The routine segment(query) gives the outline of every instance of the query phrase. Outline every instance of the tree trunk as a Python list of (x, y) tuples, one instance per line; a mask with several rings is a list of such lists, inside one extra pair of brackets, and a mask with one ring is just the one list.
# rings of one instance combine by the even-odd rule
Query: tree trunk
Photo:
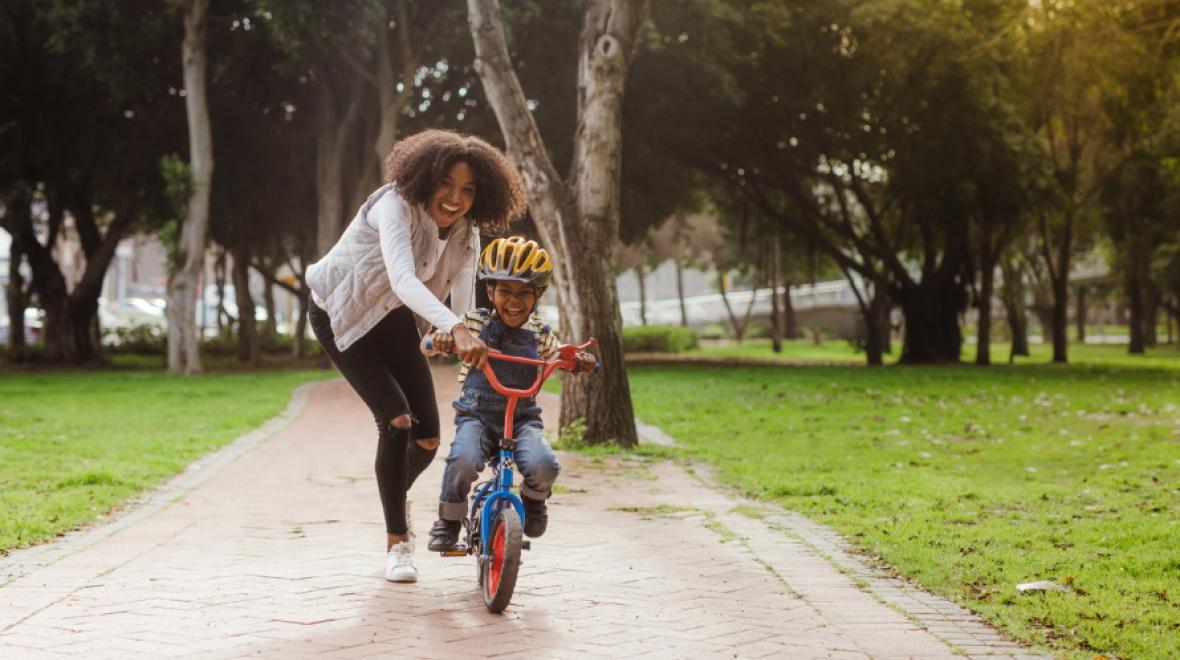
[(198, 350), (199, 343), (195, 314), (198, 282), (203, 269), (212, 177), (214, 167), (211, 128), (206, 93), (206, 25), (208, 0), (185, 0), (185, 34), (182, 47), (182, 56), (192, 178), (192, 191), (188, 200), (186, 216), (181, 230), (180, 261), (168, 281), (168, 369), (174, 373), (194, 374), (202, 371)]
[(962, 293), (954, 282), (932, 277), (924, 280), (916, 286), (896, 291), (893, 298), (900, 306), (906, 322), (901, 361), (908, 364), (929, 363), (957, 363), (960, 358), (962, 339), (958, 316), (962, 306)]
[[(121, 204), (103, 234), (95, 223), (88, 198), (75, 199), (74, 223), (81, 239), (85, 256), (85, 265), (80, 278), (71, 290), (53, 255), (58, 228), (61, 224), (64, 212), (63, 205), (50, 201), (48, 239), (53, 242), (42, 246), (33, 228), (30, 215), (14, 214), (7, 224), (13, 236), (14, 254), (24, 253), (33, 274), (31, 285), (46, 312), (44, 330), (45, 360), (78, 363), (91, 362), (101, 355), (101, 338), (97, 315), (102, 283), (118, 244), (134, 217), (134, 200), (128, 200)], [(18, 290), (16, 300), (27, 302), (27, 296)], [(11, 208), (22, 208), (19, 200)], [(13, 259), (19, 269), (20, 256)], [(18, 270), (16, 281), (19, 285), (21, 279)]]
[[(421, 58), (416, 55), (411, 40), (411, 25), (405, 0), (397, 0), (396, 15), (389, 13), (388, 2), (376, 28), (377, 38), (377, 59), (374, 75), (379, 106), (379, 120), (376, 138), (373, 143), (373, 152), (376, 157), (376, 172), (380, 181), (385, 161), (394, 143), (403, 108), (415, 91), (413, 80)], [(394, 43), (389, 34), (391, 21), (398, 32), (396, 59), (400, 59), (402, 69), (395, 75), (393, 63), (395, 58)], [(401, 91), (396, 90), (399, 80), (403, 86)]]
[(1062, 236), (1056, 248), (1056, 259), (1053, 258), (1053, 251), (1047, 243), (1044, 248), (1044, 255), (1048, 265), (1053, 297), (1052, 304), (1052, 325), (1053, 363), (1066, 363), (1068, 359), (1068, 330), (1069, 276), (1071, 267), (1074, 218), (1073, 211), (1071, 210), (1065, 215)]
[(1130, 314), (1129, 323), (1129, 354), (1143, 354), (1145, 350), (1144, 323), (1143, 285), (1140, 270), (1132, 266), (1127, 268), (1125, 285), (1128, 306)]
[(977, 325), (977, 347), (975, 363), (982, 366), (990, 365), (990, 353), (992, 310), (991, 306), (994, 289), (994, 261), (984, 254), (982, 259), (981, 272), (981, 283), (977, 307), (979, 314)]
[[(779, 294), (779, 289), (781, 278), (781, 242), (776, 235), (771, 246), (771, 271), (770, 275), (771, 301), (771, 322), (772, 350), (776, 353), (781, 353), (783, 348), (783, 322)], [(789, 291), (785, 294), (789, 297)]]
[(222, 247), (218, 252), (213, 268), (214, 270), (214, 284), (217, 296), (217, 308), (216, 331), (217, 335), (221, 336), (226, 326), (231, 322), (225, 306), (225, 291), (227, 280), (227, 269), (226, 250)]
[(624, 367), (617, 290), (608, 251), (586, 258), (585, 245), (611, 245), (617, 240), (619, 220), (619, 175), (621, 163), (621, 109), (626, 76), (650, 2), (590, 0), (586, 3), (579, 49), (577, 111), (573, 161), (568, 182), (562, 180), (548, 155), (509, 57), (497, 0), (468, 0), (468, 16), (476, 54), (474, 65), (505, 138), (508, 156), (522, 173), (531, 210), (547, 248), (556, 254), (556, 287), (563, 339), (573, 342), (596, 337), (602, 368), (602, 378), (565, 378), (562, 389), (561, 427), (579, 419), (585, 420), (587, 438), (592, 442), (615, 442), (624, 447), (635, 446), (637, 439), (628, 380)]
[(98, 360), (100, 356), (101, 338), (101, 331), (98, 318), (98, 303), (97, 298), (91, 298), (80, 300), (72, 297), (70, 308), (70, 323), (74, 338), (75, 353), (70, 362), (82, 364)]
[(1158, 342), (1158, 338), (1159, 296), (1149, 274), (1144, 277), (1143, 295), (1144, 317), (1144, 343), (1146, 347), (1155, 347)]
[(681, 320), (680, 325), (685, 328), (689, 325), (684, 293), (683, 272), (683, 264), (678, 255), (674, 260), (675, 268), (677, 295)]
[(798, 331), (795, 312), (791, 296), (791, 291), (792, 285), (790, 281), (784, 283), (783, 306), (784, 311), (783, 316), (784, 325), (783, 332), (785, 338), (789, 340), (798, 338)]
[[(322, 256), (332, 247), (342, 234), (345, 224), (346, 193), (344, 183), (345, 162), (348, 157), (352, 133), (358, 121), (362, 95), (355, 84), (350, 85), (349, 93), (340, 96), (329, 80), (321, 80), (317, 83), (319, 96), (317, 107), (319, 123), (316, 147), (317, 255)], [(336, 105), (341, 97), (347, 105), (342, 119), (336, 111)]]
[(1086, 323), (1087, 311), (1086, 307), (1087, 303), (1085, 286), (1079, 286), (1076, 288), (1075, 313), (1076, 337), (1078, 343), (1085, 343), (1086, 335)]
[(873, 286), (873, 292), (865, 315), (865, 341), (866, 361), (868, 366), (883, 366), (883, 356), (887, 339), (889, 298), (887, 293), (881, 286)]
[[(12, 238), (9, 257), (9, 277), (6, 287), (6, 304), (9, 321), (9, 330), (8, 345), (12, 355), (18, 354), (26, 345), (24, 317), (27, 303), (24, 287), (24, 282), (20, 267), (23, 260), (23, 251), (18, 237), (15, 232), (9, 231)], [(23, 203), (19, 200), (10, 204), (7, 210), (8, 215), (19, 213), (13, 206)], [(28, 212), (28, 202), (24, 200), (24, 212)]]
[(1009, 317), (1009, 326), (1012, 339), (1009, 362), (1013, 362), (1015, 356), (1029, 356), (1030, 352), (1028, 340), (1028, 330), (1027, 317), (1022, 307), (1018, 313)]
[(642, 326), (647, 326), (646, 301), (646, 294), (645, 271), (643, 264), (637, 264), (633, 269), (638, 282), (640, 319)]
[(235, 291), (236, 303), (239, 311), (237, 333), (238, 342), (237, 355), (239, 361), (248, 363), (252, 366), (258, 366), (260, 359), (259, 341), (255, 316), (255, 304), (250, 291), (249, 280), (249, 254), (245, 248), (234, 249), (232, 275)]
[(42, 287), (42, 291), (60, 291), (61, 295), (46, 297), (41, 304), (45, 314), (43, 325), (44, 356), (47, 361), (68, 361), (76, 352), (76, 342), (77, 336), (71, 316), (68, 296), (64, 294), (65, 289), (63, 281), (61, 286)]
[(271, 337), (277, 334), (277, 329), (276, 306), (273, 287), (270, 282), (270, 278), (265, 278), (265, 282), (263, 291), (264, 303), (267, 318), (265, 322), (263, 331), (266, 336)]
[(740, 343), (744, 340), (745, 335), (757, 290), (753, 291), (750, 302), (748, 304), (742, 319), (739, 320), (732, 308), (728, 298), (727, 283), (728, 277), (728, 273), (720, 273), (718, 281), (719, 291), (736, 340)]
[(1068, 347), (1067, 339), (1068, 331), (1068, 307), (1069, 289), (1067, 275), (1063, 275), (1053, 282), (1053, 288), (1054, 294), (1052, 323), (1053, 363), (1066, 363), (1068, 359), (1067, 355)]
[(293, 357), (298, 359), (304, 357), (306, 353), (306, 327), (308, 308), (308, 302), (310, 294), (309, 290), (303, 286), (298, 297), (298, 312), (296, 320), (292, 345), (292, 353)]

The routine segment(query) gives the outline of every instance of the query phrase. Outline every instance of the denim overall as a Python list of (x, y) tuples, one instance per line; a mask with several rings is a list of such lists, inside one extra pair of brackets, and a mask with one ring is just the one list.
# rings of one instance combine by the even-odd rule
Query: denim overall
[[(446, 463), (440, 500), (440, 516), (448, 520), (461, 520), (465, 517), (470, 488), (488, 460), (499, 451), (507, 399), (494, 390), (483, 371), (473, 368), (468, 371), (460, 397), (454, 402), (456, 431)], [(543, 500), (549, 497), (560, 468), (550, 446), (544, 439), (540, 408), (533, 397), (518, 399), (514, 418), (515, 462), (522, 477), (521, 494), (529, 499)], [(529, 329), (508, 327), (492, 313), (478, 336), (491, 348), (509, 355), (539, 359), (537, 334)], [(512, 389), (527, 389), (533, 385), (538, 375), (539, 367), (495, 360), (489, 361), (501, 384)]]
[[(487, 427), (502, 435), (504, 415), (508, 398), (494, 390), (483, 370), (471, 368), (467, 374), (460, 397), (453, 405), (458, 413), (457, 417), (468, 415), (476, 416)], [(489, 348), (510, 355), (540, 360), (537, 335), (531, 330), (507, 326), (496, 315), (491, 314), (481, 330), (479, 337)], [(492, 369), (503, 386), (514, 389), (526, 389), (531, 387), (539, 374), (539, 367), (491, 359)], [(534, 398), (522, 398), (517, 401), (514, 427), (519, 428), (526, 422), (540, 423), (541, 410)]]

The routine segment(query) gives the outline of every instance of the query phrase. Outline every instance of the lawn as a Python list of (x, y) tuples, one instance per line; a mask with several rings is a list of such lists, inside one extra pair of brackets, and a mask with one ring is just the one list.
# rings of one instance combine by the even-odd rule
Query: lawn
[[(803, 362), (864, 364), (865, 354), (846, 340), (826, 340), (817, 345), (807, 340), (784, 341), (782, 353), (773, 353), (770, 340), (765, 338), (754, 338), (743, 342), (707, 343), (698, 348), (678, 354), (685, 356), (744, 358), (763, 360), (777, 360), (792, 363)], [(1180, 349), (1175, 345), (1164, 345), (1150, 348), (1146, 355), (1129, 355), (1125, 344), (1070, 344), (1068, 355), (1070, 363), (1081, 366), (1180, 367)], [(1034, 364), (1051, 362), (1052, 346), (1038, 343), (1030, 346), (1030, 356), (1016, 358), (1014, 364)], [(1008, 364), (1010, 345), (1005, 343), (992, 343), (990, 354), (994, 365)], [(964, 342), (960, 358), (965, 362), (974, 363), (977, 346)], [(892, 353), (885, 356), (885, 364), (895, 363), (900, 356), (901, 344), (894, 341)]]
[[(1180, 657), (1180, 375), (1180, 355), (1172, 348), (1145, 358), (1126, 356), (1123, 347), (1087, 346), (1074, 351), (1077, 361), (1091, 366), (899, 367), (649, 367), (629, 370), (637, 414), (677, 439), (688, 456), (713, 462), (721, 479), (752, 496), (775, 501), (839, 529), (870, 554), (926, 587), (968, 606), (1021, 639), (1043, 644), (1066, 656)], [(1040, 580), (1070, 585), (1071, 593), (1017, 594), (1016, 584)]]
[(334, 374), (328, 371), (264, 371), (253, 373), (212, 373), (190, 378), (168, 376), (161, 371), (126, 369), (76, 372), (0, 371), (0, 512), (0, 554), (11, 548), (42, 542), (75, 527), (100, 520), (128, 498), (167, 479), (204, 454), (223, 445), (281, 412), (297, 384)]

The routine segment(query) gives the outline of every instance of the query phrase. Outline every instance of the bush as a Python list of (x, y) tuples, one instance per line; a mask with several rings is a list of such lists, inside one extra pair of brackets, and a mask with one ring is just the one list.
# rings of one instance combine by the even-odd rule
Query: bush
[(204, 339), (200, 340), (199, 349), (202, 355), (217, 356), (225, 357), (230, 356), (237, 356), (237, 351), (238, 341), (236, 336), (232, 331), (231, 326), (225, 326), (222, 330), (216, 337)]
[(0, 362), (6, 362), (12, 364), (25, 364), (41, 362), (44, 358), (44, 344), (40, 342), (36, 342), (25, 345), (14, 351), (6, 344), (0, 344)]
[[(216, 337), (201, 341), (201, 351), (205, 354), (215, 356), (236, 356), (238, 349), (238, 337), (231, 327), (227, 327)], [(268, 333), (259, 328), (260, 351), (263, 355), (278, 356), (289, 356), (293, 351), (294, 337), (288, 334), (274, 333)], [(309, 356), (318, 355), (321, 351), (319, 344), (313, 339), (307, 339), (305, 343), (305, 353)]]
[(623, 347), (625, 352), (636, 353), (650, 352), (655, 353), (679, 353), (699, 346), (699, 340), (695, 331), (690, 328), (671, 326), (643, 326), (637, 327), (623, 328)]
[(165, 330), (157, 325), (149, 324), (139, 324), (131, 326), (111, 328), (106, 333), (105, 350), (112, 354), (161, 355), (165, 355), (167, 339)]

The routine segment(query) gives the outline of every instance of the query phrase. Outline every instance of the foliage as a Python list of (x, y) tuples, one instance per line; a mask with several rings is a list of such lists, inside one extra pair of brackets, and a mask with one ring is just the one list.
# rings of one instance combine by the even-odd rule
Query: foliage
[(108, 354), (165, 355), (167, 338), (166, 333), (158, 324), (139, 324), (131, 326), (114, 328), (106, 331), (106, 345)]
[[(1180, 390), (1180, 356), (1173, 349), (1159, 354), (1156, 368), (1115, 367), (1111, 359), (1126, 361), (1116, 347), (1084, 347), (1104, 356), (1092, 367), (996, 366), (990, 369), (897, 367), (875, 371), (852, 367), (797, 367), (785, 378), (781, 367), (748, 368), (676, 367), (631, 369), (638, 415), (675, 438), (689, 456), (714, 462), (720, 477), (750, 495), (775, 501), (835, 527), (864, 549), (915, 581), (976, 611), (1019, 638), (1047, 645), (1070, 656), (1173, 657), (1180, 651), (1175, 634), (1180, 612), (1174, 586), (1180, 574), (1173, 549), (1180, 544), (1180, 530), (1172, 520), (1180, 457), (1173, 435)], [(1073, 583), (1070, 594), (1018, 595), (1015, 584), (1042, 579)]]
[(568, 451), (574, 451), (587, 448), (593, 445), (586, 440), (586, 423), (584, 418), (577, 418), (566, 425), (560, 430), (557, 441), (554, 445), (556, 449)]
[(623, 328), (623, 347), (625, 352), (632, 353), (680, 353), (695, 348), (699, 345), (699, 340), (695, 331), (691, 328), (674, 326), (638, 326)]

